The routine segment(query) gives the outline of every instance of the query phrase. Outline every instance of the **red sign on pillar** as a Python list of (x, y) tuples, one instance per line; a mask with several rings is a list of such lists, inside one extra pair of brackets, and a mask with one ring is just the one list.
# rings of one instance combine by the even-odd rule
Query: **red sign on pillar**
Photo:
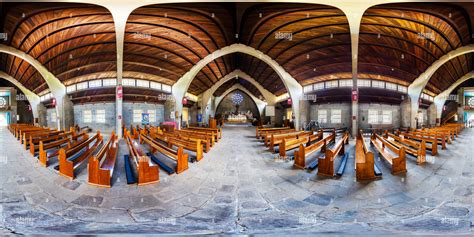
[(123, 97), (123, 88), (121, 85), (117, 87), (117, 98), (122, 99)]
[(352, 96), (352, 101), (358, 101), (358, 91), (356, 90), (352, 90), (352, 94), (351, 98)]
[(292, 99), (290, 98), (289, 97), (287, 101), (288, 105), (292, 105)]
[(28, 105), (28, 111), (32, 111), (32, 109), (31, 105)]
[(188, 102), (186, 97), (185, 96), (182, 100), (182, 104), (184, 105), (188, 104), (186, 103)]
[(55, 107), (56, 105), (56, 100), (54, 97), (52, 100), (52, 106)]

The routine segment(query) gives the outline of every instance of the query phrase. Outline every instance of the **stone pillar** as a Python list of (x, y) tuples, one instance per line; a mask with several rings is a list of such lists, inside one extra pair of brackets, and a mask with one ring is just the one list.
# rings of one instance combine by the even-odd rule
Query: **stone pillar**
[(310, 119), (310, 103), (308, 100), (304, 100), (304, 99), (300, 101), (300, 111), (299, 109), (300, 117), (300, 129), (303, 130), (304, 130), (306, 125), (309, 123)]
[(432, 126), (436, 126), (437, 124), (437, 107), (434, 102), (429, 107), (427, 111), (428, 117), (428, 125)]
[(409, 97), (405, 97), (405, 99), (401, 102), (400, 107), (400, 121), (401, 127), (410, 127), (411, 125), (411, 106), (410, 99)]
[(118, 77), (117, 79), (117, 83), (115, 97), (116, 95), (116, 101), (115, 105), (116, 107), (115, 126), (115, 131), (117, 135), (119, 138), (123, 137), (122, 130), (122, 125), (124, 125), (123, 112), (123, 92), (122, 81), (122, 77)]
[(68, 96), (64, 96), (63, 101), (63, 114), (64, 112), (63, 119), (64, 123), (63, 121), (64, 126), (63, 129), (65, 130), (69, 130), (69, 128), (75, 125), (74, 114), (74, 107), (72, 102), (69, 98)]
[(458, 106), (457, 112), (458, 118), (457, 122), (460, 123), (460, 122), (464, 123), (465, 122), (464, 113), (464, 107), (462, 106)]
[(45, 106), (41, 103), (40, 102), (37, 106), (38, 116), (38, 124), (41, 126), (47, 126), (47, 110)]
[(10, 90), (10, 96), (11, 118), (10, 117), (11, 121), (9, 121), (13, 124), (16, 124), (17, 122), (17, 113), (18, 115), (17, 107), (18, 109), (17, 102), (17, 93), (16, 89), (12, 88)]
[(167, 121), (177, 121), (178, 119), (179, 118), (172, 119), (171, 114), (172, 113), (174, 114), (176, 104), (174, 100), (168, 99), (165, 101), (164, 108), (164, 120)]

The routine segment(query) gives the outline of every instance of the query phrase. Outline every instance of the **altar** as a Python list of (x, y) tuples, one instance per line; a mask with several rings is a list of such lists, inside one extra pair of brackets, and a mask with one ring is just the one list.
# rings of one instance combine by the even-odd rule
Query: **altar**
[(229, 115), (226, 120), (228, 121), (226, 122), (235, 123), (246, 123), (248, 120), (247, 116), (242, 114), (239, 114), (235, 115)]

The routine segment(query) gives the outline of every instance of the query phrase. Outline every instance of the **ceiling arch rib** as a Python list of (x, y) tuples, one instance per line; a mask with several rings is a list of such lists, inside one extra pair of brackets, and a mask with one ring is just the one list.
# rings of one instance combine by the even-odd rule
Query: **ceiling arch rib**
[[(55, 22), (54, 26), (48, 27), (46, 24), (43, 28), (55, 29), (47, 32), (42, 32), (38, 29), (43, 29), (41, 28), (35, 29), (34, 28), (34, 32), (30, 32), (30, 38), (34, 39), (39, 38), (36, 42), (29, 46), (22, 44), (25, 42), (22, 42), (16, 47), (22, 49), (22, 48), (28, 53), (37, 58), (36, 52), (41, 52), (44, 48), (36, 46), (42, 46), (42, 43), (46, 45), (46, 48), (55, 42), (63, 42), (66, 35), (70, 37), (76, 34), (81, 34), (82, 31), (86, 31), (90, 30), (94, 32), (96, 30), (100, 31), (103, 27), (106, 30), (113, 30), (113, 21), (107, 18), (108, 21), (101, 21), (99, 18), (97, 22), (88, 22), (87, 18), (84, 23), (77, 23), (74, 25), (69, 25), (68, 21), (63, 23), (67, 26), (63, 26), (59, 25), (59, 22)], [(95, 39), (90, 41), (99, 41), (102, 39)], [(34, 36), (39, 34), (39, 36), (37, 37)], [(91, 29), (87, 29), (88, 26)], [(35, 48), (38, 49), (40, 50), (35, 50)]]
[(2, 78), (10, 82), (20, 89), (27, 99), (30, 104), (33, 115), (33, 117), (37, 118), (38, 116), (38, 108), (37, 108), (40, 103), (40, 97), (25, 87), (17, 80), (3, 71), (0, 71), (0, 78)]
[[(4, 31), (10, 33), (10, 45), (23, 51), (42, 63), (47, 69), (56, 75), (62, 75), (57, 78), (62, 81), (81, 76), (85, 76), (91, 73), (95, 74), (101, 71), (107, 71), (115, 68), (116, 63), (107, 58), (107, 52), (102, 53), (104, 60), (98, 57), (94, 59), (93, 54), (107, 49), (107, 44), (112, 44), (109, 56), (116, 55), (114, 22), (111, 15), (106, 8), (94, 5), (70, 3), (59, 4), (47, 3), (37, 4), (15, 3), (7, 3), (3, 5), (6, 9)], [(47, 88), (38, 73), (28, 64), (21, 59), (9, 56), (4, 70), (15, 76), (24, 84), (35, 91), (40, 91)], [(72, 58), (66, 54), (72, 54)], [(80, 56), (81, 60), (76, 58)]]

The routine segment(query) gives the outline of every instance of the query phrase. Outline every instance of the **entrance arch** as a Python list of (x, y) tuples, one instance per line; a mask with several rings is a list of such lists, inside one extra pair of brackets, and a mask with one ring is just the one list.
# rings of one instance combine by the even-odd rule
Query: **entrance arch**
[(14, 78), (12, 77), (8, 74), (2, 71), (0, 71), (0, 78), (2, 78), (10, 82), (19, 88), (23, 93), (26, 97), (29, 102), (30, 103), (34, 118), (38, 118), (39, 114), (38, 113), (38, 106), (40, 103), (40, 97), (25, 87), (18, 81)]
[(30, 55), (22, 51), (17, 49), (10, 46), (0, 44), (0, 53), (4, 53), (23, 59), (36, 69), (40, 74), (46, 82), (51, 92), (56, 100), (56, 113), (58, 117), (57, 122), (57, 129), (66, 128), (65, 120), (64, 107), (64, 101), (63, 101), (66, 97), (66, 87), (62, 84), (60, 80), (53, 75), (48, 69), (37, 60)]
[(176, 101), (176, 110), (182, 112), (182, 104), (181, 102), (191, 83), (195, 76), (209, 63), (220, 57), (234, 53), (243, 53), (258, 58), (268, 64), (277, 74), (282, 80), (293, 102), (292, 105), (295, 116), (295, 128), (299, 129), (299, 104), (302, 97), (303, 90), (301, 85), (280, 65), (270, 57), (262, 52), (244, 44), (234, 44), (220, 49), (207, 56), (198, 62), (173, 85), (172, 92)]
[[(212, 96), (218, 88), (227, 82), (237, 77), (245, 80), (249, 82), (257, 88), (263, 96), (267, 105), (273, 105), (276, 103), (277, 97), (269, 91), (267, 90), (259, 83), (253, 78), (244, 72), (237, 69), (228, 74), (222, 78), (215, 84), (210, 88), (203, 93), (202, 94), (201, 103), (201, 107), (203, 111), (201, 111), (203, 114), (203, 118), (207, 121), (209, 113), (214, 115), (215, 113), (209, 105), (211, 101)], [(253, 94), (249, 94), (249, 96), (251, 95)], [(259, 114), (262, 115), (262, 113)]]
[(445, 103), (450, 94), (453, 90), (464, 82), (473, 78), (474, 78), (474, 71), (471, 71), (459, 79), (447, 89), (438, 95), (434, 98), (434, 103), (436, 107), (436, 118), (440, 120), (441, 122), (442, 111)]
[(411, 114), (410, 123), (412, 128), (416, 127), (416, 119), (417, 113), (419, 106), (418, 102), (422, 92), (425, 87), (434, 73), (442, 66), (449, 61), (454, 58), (462, 55), (474, 52), (474, 43), (466, 46), (460, 47), (447, 53), (433, 63), (426, 71), (421, 74), (412, 82), (408, 88), (408, 94), (411, 100)]

